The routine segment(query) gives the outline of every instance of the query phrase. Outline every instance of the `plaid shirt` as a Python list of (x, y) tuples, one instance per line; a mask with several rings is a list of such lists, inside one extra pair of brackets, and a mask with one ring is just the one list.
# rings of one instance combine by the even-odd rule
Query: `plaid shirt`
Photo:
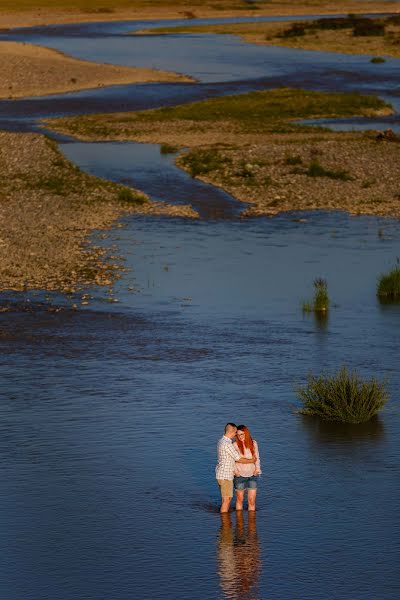
[(223, 436), (219, 441), (217, 447), (217, 456), (218, 462), (216, 466), (216, 479), (225, 480), (234, 480), (235, 462), (240, 459), (240, 455), (234, 447), (230, 438)]

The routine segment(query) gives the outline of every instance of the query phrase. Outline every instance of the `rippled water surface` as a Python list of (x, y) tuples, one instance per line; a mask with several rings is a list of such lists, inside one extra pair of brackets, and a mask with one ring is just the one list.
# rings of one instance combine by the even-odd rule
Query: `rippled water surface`
[[(155, 197), (180, 202), (194, 198), (206, 217), (197, 221), (129, 217), (100, 244), (115, 244), (115, 253), (125, 257), (126, 269), (112, 296), (98, 292), (88, 307), (72, 311), (67, 301), (35, 303), (35, 296), (24, 297), (13, 311), (0, 313), (0, 469), (3, 486), (0, 496), (1, 539), (0, 591), (5, 600), (104, 600), (149, 599), (320, 600), (324, 599), (395, 600), (399, 597), (399, 413), (398, 409), (400, 306), (379, 306), (375, 296), (376, 277), (393, 265), (400, 251), (398, 222), (370, 217), (353, 217), (340, 213), (287, 214), (271, 219), (239, 220), (230, 198), (189, 179), (152, 145), (67, 143), (61, 149), (84, 169), (111, 179), (137, 181)], [(295, 385), (304, 382), (308, 370), (334, 369), (344, 363), (359, 370), (362, 375), (387, 377), (392, 400), (377, 419), (358, 427), (324, 424), (297, 415)], [(263, 468), (256, 516), (231, 514), (220, 520), (214, 471), (216, 442), (227, 420), (246, 422), (259, 443)], [(333, 305), (328, 320), (322, 322), (301, 314), (301, 302), (311, 294), (314, 277), (326, 276)], [(232, 212), (229, 221), (208, 210), (207, 203)]]
[[(376, 273), (389, 266), (400, 242), (396, 223), (374, 219), (321, 214), (307, 216), (307, 223), (298, 223), (289, 216), (266, 221), (189, 223), (180, 220), (130, 219), (114, 239), (130, 268), (115, 291), (120, 304), (94, 303), (92, 310), (1, 314), (1, 374), (3, 385), (0, 444), (3, 493), (0, 498), (3, 533), (1, 568), (3, 595), (8, 598), (189, 598), (397, 598), (399, 458), (398, 361), (400, 314), (396, 307), (378, 307), (374, 294)], [(393, 399), (378, 421), (356, 428), (324, 425), (296, 416), (293, 384), (301, 382), (309, 369), (335, 368), (344, 362), (364, 373), (388, 376)], [(264, 474), (259, 487), (259, 510), (254, 524), (234, 517), (222, 522), (216, 511), (218, 496), (214, 478), (215, 444), (225, 420), (246, 421), (260, 444)], [(314, 275), (326, 275), (335, 305), (326, 324), (302, 317), (299, 302), (309, 294)], [(379, 238), (378, 229), (384, 227), (386, 239)]]

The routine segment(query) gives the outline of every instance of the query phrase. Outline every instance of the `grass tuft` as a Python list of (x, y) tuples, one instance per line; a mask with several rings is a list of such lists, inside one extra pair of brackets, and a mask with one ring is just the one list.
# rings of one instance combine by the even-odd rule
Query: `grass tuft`
[(386, 388), (386, 382), (373, 378), (367, 381), (363, 381), (355, 370), (349, 372), (345, 366), (331, 376), (323, 373), (318, 377), (310, 373), (307, 378), (307, 384), (304, 388), (299, 387), (296, 391), (304, 407), (299, 411), (301, 414), (317, 416), (326, 420), (337, 421), (356, 424), (368, 421), (382, 409), (389, 397)]
[(297, 155), (287, 155), (285, 159), (285, 164), (294, 166), (295, 165), (301, 165), (302, 163), (303, 162), (301, 157)]
[(118, 191), (117, 197), (118, 201), (131, 204), (143, 204), (147, 202), (147, 200), (145, 196), (136, 193), (128, 188), (123, 188)]
[(330, 301), (328, 293), (327, 284), (326, 280), (322, 278), (316, 278), (314, 281), (314, 289), (315, 287), (314, 297), (312, 302), (308, 301), (304, 302), (302, 305), (303, 312), (327, 313), (329, 307)]
[(164, 143), (160, 145), (160, 154), (166, 155), (169, 154), (174, 154), (178, 152), (179, 150), (179, 148), (178, 147), (167, 143)]
[(292, 171), (295, 174), (301, 174), (305, 175), (309, 177), (325, 177), (338, 180), (347, 181), (353, 180), (347, 171), (343, 170), (333, 170), (327, 169), (320, 164), (318, 160), (314, 159), (309, 165), (307, 169), (298, 168)]
[(377, 291), (377, 295), (380, 300), (384, 302), (396, 302), (400, 301), (400, 268), (398, 265), (388, 273), (381, 275), (378, 282)]

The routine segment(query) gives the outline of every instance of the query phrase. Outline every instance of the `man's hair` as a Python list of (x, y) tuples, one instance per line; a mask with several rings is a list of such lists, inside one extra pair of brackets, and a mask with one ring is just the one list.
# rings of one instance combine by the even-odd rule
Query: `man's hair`
[(228, 429), (236, 429), (236, 425), (233, 423), (230, 422), (226, 424), (224, 429), (224, 433), (226, 433), (230, 430)]

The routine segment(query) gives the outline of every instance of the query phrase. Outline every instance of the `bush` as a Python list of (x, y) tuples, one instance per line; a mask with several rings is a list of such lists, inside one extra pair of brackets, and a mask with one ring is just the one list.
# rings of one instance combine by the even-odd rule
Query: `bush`
[(327, 282), (322, 278), (318, 278), (314, 280), (314, 286), (315, 290), (313, 302), (304, 302), (302, 307), (304, 312), (311, 312), (326, 313), (328, 309), (330, 302), (329, 295), (328, 297)]
[(385, 33), (385, 27), (383, 23), (373, 21), (369, 19), (360, 19), (355, 22), (353, 29), (353, 35), (362, 37), (375, 36), (383, 36)]
[(377, 288), (377, 294), (378, 298), (382, 301), (400, 301), (400, 268), (398, 265), (388, 273), (380, 276)]
[(349, 372), (344, 365), (338, 372), (331, 376), (323, 374), (317, 377), (310, 373), (307, 378), (307, 385), (303, 388), (298, 388), (297, 393), (304, 406), (299, 412), (306, 415), (314, 415), (326, 420), (337, 421), (348, 423), (362, 423), (371, 419), (384, 406), (388, 399), (388, 394), (386, 390), (386, 382), (381, 382), (374, 378), (368, 381), (362, 381), (356, 371)]
[(307, 24), (306, 23), (302, 24), (297, 23), (293, 23), (290, 28), (287, 29), (281, 32), (277, 37), (286, 38), (304, 36), (306, 33), (306, 28)]
[(370, 61), (371, 63), (376, 64), (384, 63), (386, 62), (384, 58), (382, 57), (374, 57), (370, 59)]

